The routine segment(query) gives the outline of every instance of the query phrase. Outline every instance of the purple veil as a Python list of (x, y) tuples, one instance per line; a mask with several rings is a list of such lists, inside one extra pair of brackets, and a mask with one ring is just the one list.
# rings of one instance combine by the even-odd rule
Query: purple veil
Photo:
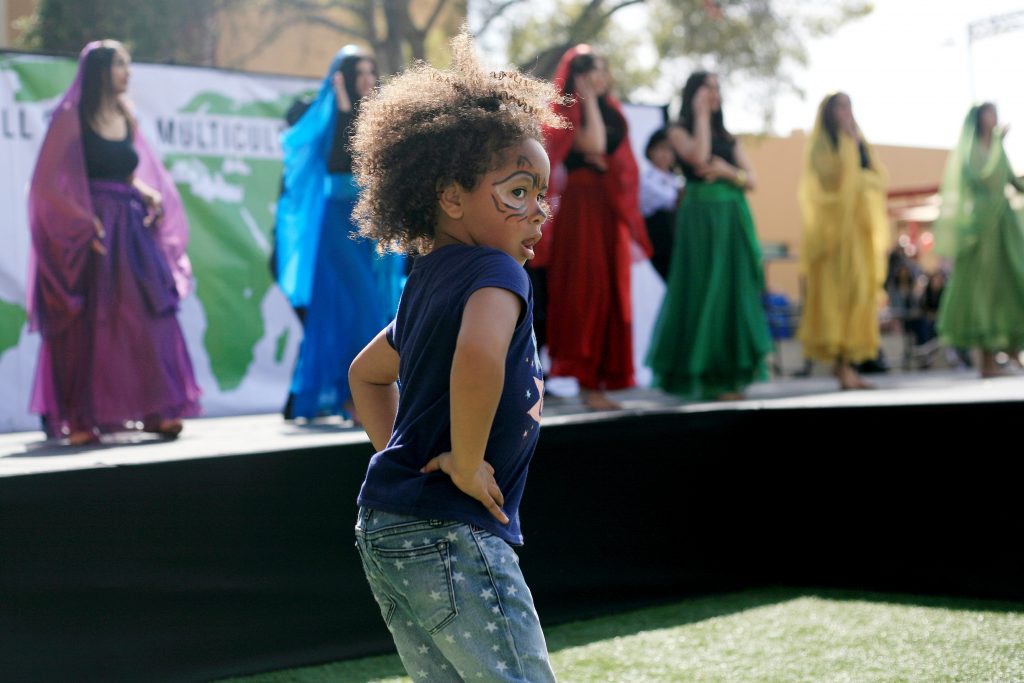
[[(89, 259), (91, 241), (95, 235), (94, 214), (86, 169), (79, 112), (85, 58), (93, 50), (105, 44), (95, 40), (84, 47), (79, 57), (79, 67), (74, 80), (54, 111), (35, 166), (29, 192), (29, 220), (32, 236), (32, 247), (30, 255), (27, 304), (31, 329), (48, 336), (59, 332), (83, 310), (84, 296), (81, 288), (82, 276)], [(174, 277), (177, 292), (182, 299), (188, 294), (191, 284), (191, 267), (186, 251), (188, 239), (188, 224), (180, 196), (170, 176), (133, 120), (134, 144), (140, 160), (134, 176), (161, 193), (164, 213), (155, 230), (154, 236)]]

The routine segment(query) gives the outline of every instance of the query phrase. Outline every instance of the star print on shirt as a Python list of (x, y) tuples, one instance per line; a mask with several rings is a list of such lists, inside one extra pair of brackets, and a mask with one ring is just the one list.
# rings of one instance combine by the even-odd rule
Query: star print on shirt
[[(539, 424), (541, 420), (541, 413), (543, 408), (544, 396), (544, 382), (542, 378), (534, 376), (533, 378), (537, 391), (537, 400), (529, 410), (528, 413), (533, 420)], [(527, 390), (527, 398), (530, 398), (530, 392)]]

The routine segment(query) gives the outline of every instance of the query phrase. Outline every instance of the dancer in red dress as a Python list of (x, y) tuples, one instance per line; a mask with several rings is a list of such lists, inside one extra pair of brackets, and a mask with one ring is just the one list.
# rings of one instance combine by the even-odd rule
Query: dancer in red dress
[(577, 98), (572, 106), (556, 105), (558, 112), (572, 123), (572, 129), (546, 131), (545, 144), (553, 169), (562, 164), (564, 176), (556, 212), (537, 259), (537, 266), (547, 267), (548, 291), (547, 339), (554, 376), (575, 377), (580, 385), (584, 402), (593, 409), (604, 410), (618, 408), (602, 391), (633, 386), (630, 271), (634, 242), (649, 256), (652, 252), (638, 202), (639, 172), (629, 144), (627, 123), (618, 100), (609, 93), (610, 81), (605, 60), (585, 45), (577, 45), (562, 57), (554, 79), (564, 94)]

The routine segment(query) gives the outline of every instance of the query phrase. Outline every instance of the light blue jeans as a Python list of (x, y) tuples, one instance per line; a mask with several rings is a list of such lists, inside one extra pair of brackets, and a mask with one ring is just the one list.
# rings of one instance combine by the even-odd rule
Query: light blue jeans
[(454, 521), (432, 520), (360, 508), (355, 529), (357, 545), (369, 583), (408, 675), (416, 682), (459, 682), (544, 683), (555, 681), (539, 619), (513, 549), (502, 539), (472, 525)]

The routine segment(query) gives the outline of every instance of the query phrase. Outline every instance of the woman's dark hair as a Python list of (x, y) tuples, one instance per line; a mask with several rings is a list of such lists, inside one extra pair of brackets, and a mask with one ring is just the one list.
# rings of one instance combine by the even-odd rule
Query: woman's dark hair
[(563, 93), (566, 95), (575, 95), (575, 78), (590, 72), (597, 68), (600, 57), (591, 52), (586, 52), (575, 56), (570, 62), (568, 71), (568, 75), (563, 86)]
[(343, 58), (338, 69), (342, 74), (344, 78), (346, 92), (352, 105), (353, 109), (357, 109), (362, 96), (357, 91), (357, 71), (361, 62), (365, 61), (371, 64), (375, 75), (379, 72), (376, 61), (370, 56), (363, 54), (353, 54)]
[[(94, 120), (104, 96), (112, 91), (111, 69), (118, 48), (124, 49), (118, 42), (110, 40), (104, 40), (100, 46), (93, 49), (86, 55), (83, 66), (81, 97), (79, 105), (79, 114), (82, 121), (89, 123)], [(118, 108), (125, 116), (131, 128), (132, 120), (124, 104), (119, 97), (118, 102)]]
[[(679, 116), (680, 125), (692, 134), (694, 125), (693, 102), (697, 92), (712, 74), (705, 71), (696, 71), (688, 78), (682, 90), (682, 101)], [(731, 133), (726, 129), (721, 108), (717, 111), (711, 113), (711, 126), (712, 136), (730, 141), (734, 139)]]
[(660, 144), (668, 142), (668, 128), (662, 128), (657, 130), (651, 135), (646, 144), (645, 151), (645, 156), (649, 159), (653, 148)]
[[(562, 91), (565, 96), (575, 96), (576, 90), (575, 80), (577, 76), (582, 76), (598, 68), (598, 64), (603, 58), (591, 52), (587, 52), (576, 55), (570, 62), (568, 73)], [(586, 125), (586, 114), (585, 110), (581, 109), (580, 114), (580, 126)], [(599, 96), (599, 102), (604, 96)]]
[(848, 96), (841, 92), (836, 92), (827, 99), (824, 108), (822, 116), (824, 129), (830, 140), (834, 148), (838, 148), (839, 140), (838, 135), (839, 133), (838, 124), (835, 117), (835, 108), (838, 101), (841, 96)]
[(982, 132), (982, 116), (985, 110), (995, 110), (996, 108), (993, 102), (985, 102), (977, 107), (975, 114), (975, 137), (980, 136)]

